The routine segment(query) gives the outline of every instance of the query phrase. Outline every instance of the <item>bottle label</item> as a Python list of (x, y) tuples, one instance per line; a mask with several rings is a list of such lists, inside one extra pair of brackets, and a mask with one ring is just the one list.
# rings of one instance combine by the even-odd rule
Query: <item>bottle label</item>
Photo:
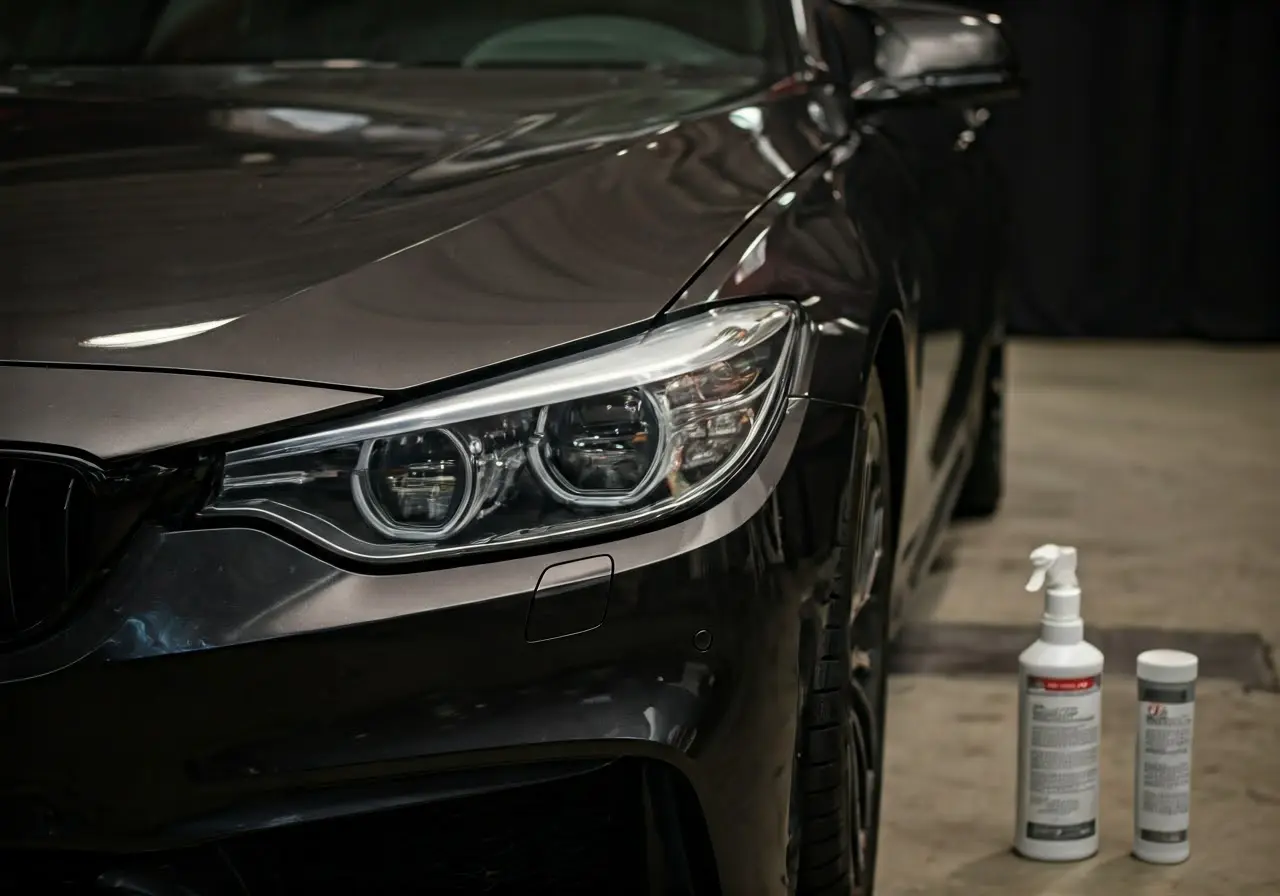
[(1138, 734), (1136, 762), (1135, 803), (1137, 836), (1141, 841), (1163, 844), (1185, 843), (1188, 839), (1192, 742), (1195, 702), (1195, 682), (1170, 685), (1139, 680)]
[(1022, 742), (1023, 756), (1022, 768), (1024, 791), (1028, 796), (1022, 817), (1027, 839), (1063, 842), (1087, 839), (1097, 834), (1098, 790), (1101, 708), (1101, 675), (1073, 678), (1028, 677), (1025, 682)]

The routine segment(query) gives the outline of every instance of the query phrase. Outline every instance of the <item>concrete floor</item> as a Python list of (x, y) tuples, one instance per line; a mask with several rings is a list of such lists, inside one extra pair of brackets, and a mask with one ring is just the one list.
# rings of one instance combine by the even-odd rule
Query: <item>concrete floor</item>
[[(879, 892), (882, 896), (995, 896), (1280, 895), (1280, 696), (1272, 647), (1280, 640), (1280, 350), (1207, 347), (1017, 343), (1010, 356), (1007, 498), (996, 519), (954, 528), (904, 639), (904, 673), (892, 679)], [(1049, 540), (1080, 548), (1087, 635), (1107, 642), (1108, 670), (1104, 693), (1101, 853), (1090, 861), (1069, 865), (1034, 864), (1011, 855), (1016, 725), (1016, 654), (1033, 635), (1040, 599), (1024, 592), (1029, 550)], [(1153, 646), (1188, 646), (1202, 654), (1202, 674), (1198, 696), (1190, 861), (1180, 866), (1152, 867), (1130, 858), (1134, 688), (1133, 656)], [(990, 631), (987, 660), (948, 656), (948, 640), (970, 644)]]

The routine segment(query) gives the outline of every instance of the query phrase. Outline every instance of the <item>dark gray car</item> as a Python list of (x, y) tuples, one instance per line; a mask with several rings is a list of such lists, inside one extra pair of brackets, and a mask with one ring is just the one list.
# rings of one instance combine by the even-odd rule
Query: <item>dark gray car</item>
[(328, 0), (0, 0), (0, 891), (228, 894), (515, 892), (802, 894), (870, 892), (875, 865), (888, 638), (952, 511), (991, 513), (999, 501), (1006, 213), (982, 130), (1018, 81), (996, 18), (936, 4), (810, 0)]

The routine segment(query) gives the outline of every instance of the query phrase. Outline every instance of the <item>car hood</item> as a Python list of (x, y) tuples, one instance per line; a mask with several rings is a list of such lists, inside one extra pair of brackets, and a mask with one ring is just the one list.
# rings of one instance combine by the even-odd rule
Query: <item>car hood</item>
[(818, 153), (824, 140), (796, 92), (769, 91), (740, 76), (403, 70), (305, 71), (212, 67), (208, 68), (33, 71), (0, 77), (0, 362), (117, 366), (236, 374), (388, 392), (430, 383), (652, 319), (757, 207)]

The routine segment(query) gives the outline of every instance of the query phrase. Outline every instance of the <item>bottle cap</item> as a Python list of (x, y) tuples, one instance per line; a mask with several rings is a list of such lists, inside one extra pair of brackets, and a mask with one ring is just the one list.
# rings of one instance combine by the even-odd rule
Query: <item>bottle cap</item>
[(1198, 656), (1187, 652), (1163, 649), (1142, 652), (1137, 658), (1137, 677), (1142, 680), (1155, 683), (1170, 684), (1177, 684), (1194, 681), (1198, 674)]

